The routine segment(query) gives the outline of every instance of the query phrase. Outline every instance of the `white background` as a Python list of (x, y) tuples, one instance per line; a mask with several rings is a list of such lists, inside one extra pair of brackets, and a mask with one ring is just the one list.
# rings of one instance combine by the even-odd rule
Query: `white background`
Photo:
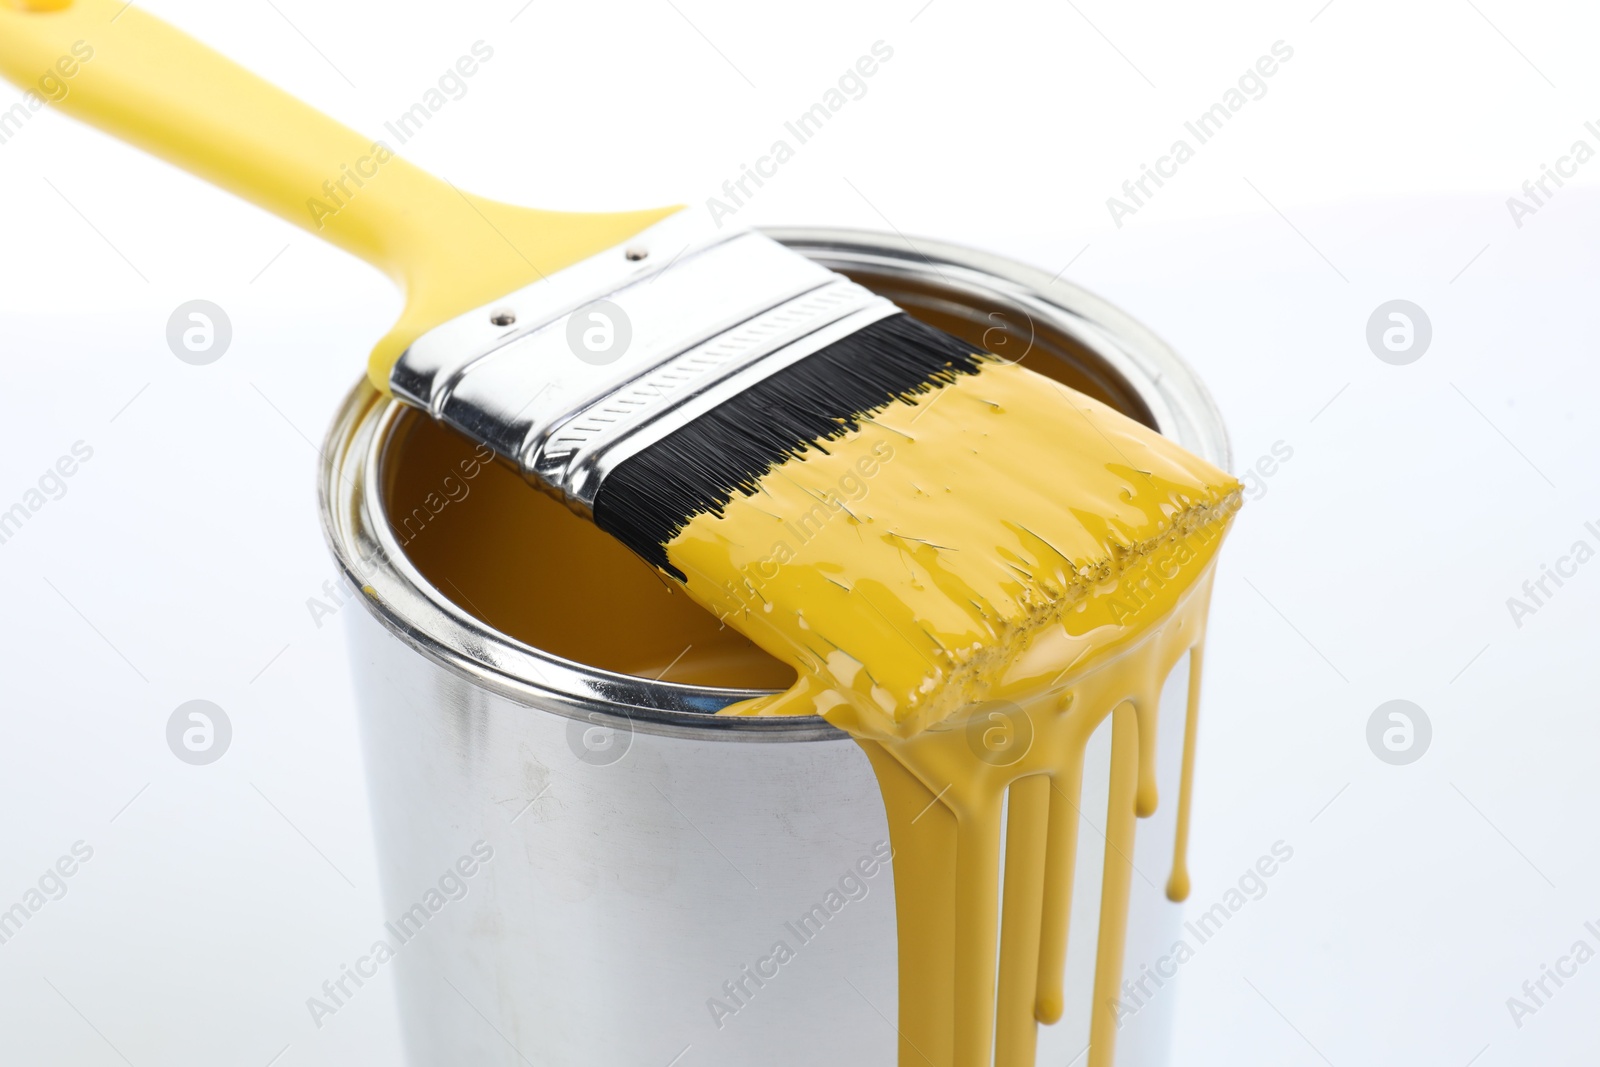
[[(880, 39), (895, 57), (737, 216), (738, 222), (845, 225), (933, 236), (1019, 257), (1097, 291), (1149, 323), (1197, 367), (1227, 415), (1240, 472), (1281, 442), (1293, 451), (1239, 518), (1216, 594), (1196, 808), (1194, 905), (1206, 907), (1280, 838), (1295, 857), (1184, 971), (1177, 1064), (1573, 1064), (1593, 1062), (1600, 963), (1589, 964), (1518, 1028), (1505, 1002), (1600, 920), (1595, 646), (1600, 562), (1589, 563), (1518, 627), (1505, 603), (1600, 521), (1595, 444), (1595, 161), (1518, 228), (1505, 202), (1600, 118), (1599, 15), (1575, 2), (1002, 3), (965, 0), (767, 5), (657, 0), (615, 5), (171, 1), (146, 6), (353, 126), (377, 134), (480, 38), (495, 57), (404, 151), (465, 189), (534, 206), (603, 209), (706, 200)], [(313, 444), (400, 302), (378, 274), (279, 221), (56, 114), (41, 114), (1, 148), (0, 367), (0, 507), (10, 507), (79, 439), (95, 455), (1, 552), (0, 906), (8, 905), (79, 838), (95, 856), (0, 954), (0, 1060), (14, 1064), (395, 1064), (395, 1008), (381, 980), (319, 1032), (303, 1001), (348, 956), (351, 934), (377, 925), (376, 874), (340, 626), (315, 627), (305, 604), (334, 573), (315, 528)], [(1279, 39), (1295, 54), (1225, 129), (1119, 229), (1105, 204)], [(223, 761), (201, 769), (174, 760), (162, 733), (173, 707), (198, 696), (227, 708), (236, 736)], [(226, 307), (236, 334), (226, 358), (206, 368), (179, 363), (163, 341), (171, 309), (198, 296)], [(1380, 763), (1364, 739), (1372, 710), (1394, 697), (1416, 701), (1432, 719), (1433, 746), (1409, 767)], [(1419, 362), (1391, 367), (1366, 347), (1367, 316), (1393, 297), (1422, 305), (1435, 335)]]

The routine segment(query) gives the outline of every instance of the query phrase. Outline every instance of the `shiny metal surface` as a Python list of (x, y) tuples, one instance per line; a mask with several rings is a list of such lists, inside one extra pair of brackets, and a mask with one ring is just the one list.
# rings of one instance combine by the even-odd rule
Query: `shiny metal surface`
[[(892, 1067), (895, 1056), (896, 971), (892, 868), (859, 873), (888, 833), (874, 777), (859, 747), (820, 719), (728, 719), (713, 712), (750, 692), (661, 683), (602, 672), (517, 643), (468, 616), (426, 583), (405, 558), (383, 516), (379, 489), (386, 436), (400, 408), (362, 383), (343, 406), (325, 444), (321, 489), (324, 528), (338, 562), (365, 593), (366, 612), (347, 612), (386, 912), (379, 922), (399, 993), (411, 1066), (537, 1064), (809, 1067), (818, 1063)], [(997, 322), (1031, 346), (1029, 360), (1062, 359), (1105, 396), (1220, 465), (1229, 460), (1220, 418), (1191, 372), (1160, 341), (1096, 298), (1020, 265), (944, 245), (855, 232), (795, 230), (773, 236), (910, 310), (981, 333)], [(1081, 800), (1082, 830), (1066, 1018), (1040, 1034), (1040, 1065), (1072, 1063), (1087, 1039), (1109, 752), (1103, 737), (1091, 745)], [(1130, 970), (1172, 947), (1182, 914), (1159, 893), (1170, 861), (1172, 804), (1140, 825), (1128, 952)], [(1163, 1065), (1175, 993), (1171, 981), (1130, 1016), (1119, 1037), (1118, 1067)], [(1159, 780), (1163, 800), (1176, 795), (1186, 669), (1180, 664), (1164, 694)], [(806, 938), (795, 924), (842, 886), (845, 904)], [(772, 963), (778, 941), (794, 956)]]
[[(892, 1065), (896, 1035), (838, 976), (843, 975), (891, 1016), (895, 1005), (895, 929), (891, 872), (863, 880), (868, 888), (805, 945), (784, 927), (808, 913), (888, 832), (866, 756), (850, 741), (784, 745), (728, 745), (709, 733), (698, 738), (615, 731), (491, 693), (414, 653), (363, 614), (351, 611), (365, 757), (386, 907), (384, 922), (404, 913), (478, 839), (495, 849), (461, 900), (449, 902), (392, 963), (411, 1067), (667, 1064), (692, 1045), (678, 1065)], [(705, 1003), (768, 955), (781, 938), (797, 953), (719, 1029)]]
[(567, 500), (590, 512), (604, 478), (617, 465), (778, 371), (898, 311), (894, 305), (840, 276), (827, 284), (770, 309), (664, 363), (627, 386), (601, 399), (558, 426), (524, 456), (524, 465), (542, 481), (560, 486)]
[[(691, 213), (681, 212), (624, 243), (428, 332), (402, 355), (390, 377), (395, 394), (494, 450), (583, 512), (590, 511), (602, 480), (617, 464), (758, 381), (895, 310), (892, 304), (756, 232), (711, 232)], [(583, 341), (592, 320), (599, 323), (601, 348), (590, 350)]]
[[(645, 1064), (708, 1067), (895, 1067), (897, 991), (893, 868), (862, 878), (859, 865), (887, 840), (887, 825), (871, 767), (854, 742), (731, 746), (712, 734), (695, 737), (611, 731), (482, 689), (408, 648), (366, 613), (348, 612), (358, 678), (363, 746), (386, 906), (372, 928), (389, 945), (410, 1067)], [(1086, 761), (1065, 1017), (1040, 1033), (1040, 1067), (1071, 1064), (1088, 1040), (1109, 773), (1109, 728), (1093, 738)], [(1139, 825), (1127, 960), (1132, 972), (1168, 953), (1181, 932), (1181, 912), (1159, 892), (1170, 863), (1172, 804)], [(1168, 980), (1119, 1033), (1118, 1067), (1163, 1067), (1177, 988)], [(1176, 796), (1186, 674), (1182, 664), (1167, 684), (1159, 728), (1166, 739), (1158, 780), (1163, 798)], [(480, 840), (494, 853), (455, 894), (445, 893), (419, 931), (403, 921)], [(794, 958), (766, 965), (781, 941)], [(847, 903), (829, 914), (827, 894), (836, 889)], [(413, 936), (400, 945), (391, 927)]]

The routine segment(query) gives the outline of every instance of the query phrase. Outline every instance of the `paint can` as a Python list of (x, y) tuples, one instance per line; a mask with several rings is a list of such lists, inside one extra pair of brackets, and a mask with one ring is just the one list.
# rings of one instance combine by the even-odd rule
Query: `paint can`
[[(367, 977), (392, 968), (412, 1067), (462, 1064), (859, 1065), (893, 1067), (897, 1043), (896, 925), (887, 823), (869, 762), (853, 741), (818, 718), (719, 718), (716, 709), (760, 692), (761, 671), (735, 670), (700, 638), (657, 672), (700, 617), (651, 614), (666, 589), (643, 586), (631, 555), (570, 558), (541, 531), (580, 521), (521, 483), (501, 499), (546, 508), (500, 530), (473, 513), (511, 473), (363, 382), (346, 399), (326, 439), (320, 482), (322, 523), (332, 551), (366, 609), (346, 611), (385, 908), (379, 939), (352, 967)], [(950, 245), (859, 231), (769, 230), (776, 239), (886, 296), (914, 315), (1102, 399), (1226, 470), (1230, 454), (1219, 412), (1192, 371), (1150, 331), (1092, 294), (1016, 262)], [(1074, 1063), (1087, 1043), (1110, 760), (1109, 718), (1087, 750), (1065, 1018), (1040, 1032), (1039, 1063)], [(1182, 910), (1163, 896), (1173, 843), (1173, 804), (1139, 824), (1127, 959), (1132, 972), (1176, 941)], [(1170, 979), (1129, 1000), (1116, 1048), (1119, 1067), (1162, 1065), (1178, 984)], [(1163, 692), (1159, 776), (1162, 797), (1176, 797), (1188, 670), (1181, 662)]]

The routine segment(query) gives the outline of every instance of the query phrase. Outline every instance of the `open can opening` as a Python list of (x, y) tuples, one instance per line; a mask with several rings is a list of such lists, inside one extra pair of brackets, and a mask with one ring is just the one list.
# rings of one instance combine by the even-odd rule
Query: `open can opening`
[[(727, 704), (789, 685), (790, 671), (710, 616), (630, 552), (455, 434), (361, 382), (343, 404), (324, 446), (320, 514), (331, 549), (368, 610), (347, 613), (384, 898), (386, 965), (394, 969), (408, 1054), (414, 1067), (453, 1064), (895, 1065), (897, 1046), (896, 917), (886, 818), (868, 758), (848, 736), (817, 717), (718, 717)], [(1075, 286), (1006, 259), (939, 243), (857, 231), (785, 229), (768, 234), (934, 325), (1107, 403), (1227, 470), (1229, 448), (1219, 413), (1193, 372), (1160, 340), (1125, 314)], [(1039, 1063), (1071, 1063), (1088, 1044), (1102, 861), (1110, 759), (1109, 718), (1087, 749), (1063, 1021), (1039, 1033)], [(1129, 924), (1126, 974), (1162, 957), (1175, 941), (1182, 911), (1161, 892), (1174, 832), (1171, 806), (1140, 822)], [(1116, 1043), (1118, 1067), (1163, 1064), (1177, 983), (1166, 981), (1127, 1012)], [(1158, 783), (1164, 796), (1177, 793), (1187, 662), (1174, 669), (1163, 698)]]

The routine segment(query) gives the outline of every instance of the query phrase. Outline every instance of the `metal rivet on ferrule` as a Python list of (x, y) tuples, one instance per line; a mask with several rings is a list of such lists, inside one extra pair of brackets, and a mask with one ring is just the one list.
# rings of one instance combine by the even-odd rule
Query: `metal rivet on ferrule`
[(649, 254), (649, 249), (642, 246), (634, 245), (626, 248), (624, 252), (626, 259), (630, 261), (636, 262), (644, 260)]
[(493, 325), (501, 327), (513, 325), (516, 321), (516, 315), (510, 311), (503, 310), (495, 312), (491, 315), (490, 320)]

